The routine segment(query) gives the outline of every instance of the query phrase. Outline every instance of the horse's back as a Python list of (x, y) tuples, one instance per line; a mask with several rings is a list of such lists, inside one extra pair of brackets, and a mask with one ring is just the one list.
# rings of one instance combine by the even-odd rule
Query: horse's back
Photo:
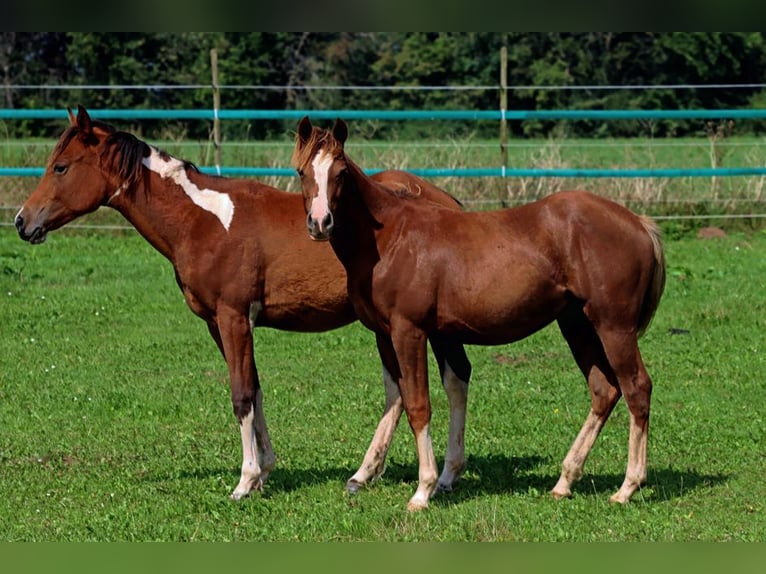
[(414, 174), (401, 170), (387, 170), (375, 174), (370, 178), (398, 195), (400, 194), (412, 198), (423, 199), (429, 202), (451, 209), (459, 209), (463, 206), (456, 198), (444, 190), (438, 187)]
[(584, 259), (605, 261), (617, 266), (621, 263), (640, 265), (643, 261), (652, 259), (654, 252), (653, 238), (649, 228), (653, 225), (646, 220), (625, 207), (609, 199), (584, 191), (564, 191), (550, 196), (540, 201), (539, 219), (530, 218), (538, 227), (546, 232), (557, 246), (562, 258), (580, 261)]

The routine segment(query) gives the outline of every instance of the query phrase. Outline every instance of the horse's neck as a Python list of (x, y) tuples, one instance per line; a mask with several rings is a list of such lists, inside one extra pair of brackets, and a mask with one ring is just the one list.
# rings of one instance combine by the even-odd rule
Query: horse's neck
[(150, 172), (149, 176), (140, 180), (135, 189), (122, 192), (112, 198), (109, 205), (122, 214), (151, 245), (166, 257), (172, 261), (175, 247), (183, 236), (188, 235), (187, 219), (184, 215), (184, 210), (193, 207), (191, 201), (184, 201), (184, 191), (176, 184)]
[(340, 215), (334, 235), (338, 235), (332, 245), (340, 260), (349, 272), (360, 260), (366, 262), (377, 258), (376, 235), (387, 210), (394, 202), (395, 198), (373, 180), (366, 176), (358, 166), (351, 164), (351, 180), (348, 185), (353, 186), (345, 191)]
[[(396, 203), (396, 198), (391, 194), (381, 185), (365, 174), (361, 168), (347, 159), (354, 188), (353, 193), (345, 195), (351, 197), (358, 198), (359, 202), (355, 202), (351, 204), (353, 210), (362, 210), (370, 215), (377, 221), (380, 221), (379, 216)], [(359, 223), (362, 225), (367, 225), (366, 221)]]

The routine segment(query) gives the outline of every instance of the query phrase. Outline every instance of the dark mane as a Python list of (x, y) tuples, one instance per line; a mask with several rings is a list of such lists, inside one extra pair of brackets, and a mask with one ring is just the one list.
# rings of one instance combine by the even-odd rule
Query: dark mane
[[(113, 170), (120, 179), (125, 182), (125, 191), (129, 194), (144, 175), (142, 159), (150, 155), (152, 146), (130, 133), (118, 130), (110, 124), (101, 121), (93, 120), (91, 126), (106, 133), (100, 157), (103, 166)], [(71, 126), (62, 135), (51, 157), (55, 157), (68, 146), (72, 139), (79, 135), (80, 131), (77, 126)], [(182, 160), (184, 168), (199, 172), (198, 167), (190, 161)], [(163, 158), (169, 158), (170, 154), (163, 150), (157, 149)], [(92, 141), (87, 140), (83, 143), (97, 145), (97, 139)]]

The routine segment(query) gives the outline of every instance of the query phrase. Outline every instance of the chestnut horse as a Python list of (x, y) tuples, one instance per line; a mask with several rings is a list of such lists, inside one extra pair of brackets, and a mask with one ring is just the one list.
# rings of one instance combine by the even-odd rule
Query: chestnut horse
[(299, 124), (293, 160), (302, 184), (309, 235), (316, 240), (328, 240), (348, 274), (349, 295), (361, 322), (376, 333), (385, 368), (397, 381), (416, 444), (419, 461), (419, 486), (407, 506), (413, 510), (426, 507), (438, 481), (429, 430), (430, 414), (425, 339), (446, 344), (499, 345), (521, 340), (556, 320), (591, 391), (591, 410), (562, 465), (562, 474), (551, 492), (556, 498), (571, 496), (571, 484), (580, 477), (590, 449), (620, 396), (624, 396), (631, 416), (625, 481), (610, 501), (625, 503), (646, 479), (646, 448), (652, 383), (640, 356), (637, 340), (650, 323), (664, 289), (665, 273), (664, 256), (658, 229), (652, 222), (611, 201), (582, 191), (561, 192), (525, 206), (495, 211), (459, 212), (400, 198), (370, 178), (344, 152), (348, 126), (339, 118), (331, 131), (315, 128), (306, 116)]
[[(262, 486), (276, 462), (263, 413), (262, 395), (254, 357), (252, 328), (260, 325), (288, 331), (317, 332), (338, 328), (356, 320), (346, 289), (346, 274), (329, 247), (310, 241), (305, 232), (305, 215), (300, 194), (284, 192), (251, 180), (218, 177), (201, 174), (194, 165), (174, 158), (132, 135), (92, 119), (81, 105), (76, 117), (69, 111), (70, 126), (64, 131), (50, 157), (41, 181), (16, 216), (15, 224), (21, 238), (35, 244), (44, 241), (48, 232), (104, 205), (119, 211), (153, 247), (172, 263), (177, 281), (191, 310), (206, 322), (208, 329), (228, 365), (233, 410), (240, 427), (243, 455), (240, 480), (231, 496), (237, 500)], [(463, 467), (463, 435), (469, 363), (461, 345), (437, 345), (432, 346), (449, 396), (452, 433), (446, 458), (452, 463), (442, 482), (449, 488)], [(387, 451), (403, 408), (397, 386), (384, 369), (385, 401), (384, 413), (360, 467), (346, 485), (351, 492), (375, 479), (383, 472)], [(459, 205), (452, 197), (417, 177), (397, 171), (378, 174), (375, 179), (385, 186), (415, 190), (426, 200), (459, 210)]]

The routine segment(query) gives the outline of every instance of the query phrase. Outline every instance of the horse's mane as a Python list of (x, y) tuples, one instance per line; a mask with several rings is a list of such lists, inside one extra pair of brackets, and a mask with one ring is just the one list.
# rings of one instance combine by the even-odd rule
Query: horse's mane
[[(129, 193), (136, 188), (135, 184), (144, 176), (143, 158), (148, 157), (151, 153), (152, 146), (130, 133), (118, 130), (110, 124), (96, 120), (92, 120), (91, 126), (107, 134), (99, 157), (102, 167), (113, 171), (125, 183), (125, 191)], [(59, 140), (51, 157), (55, 157), (68, 146), (72, 139), (81, 134), (78, 126), (71, 126), (64, 133)], [(182, 160), (184, 168), (199, 172), (198, 167), (190, 161)], [(86, 138), (84, 143), (95, 146), (98, 142), (93, 135), (92, 139)], [(170, 158), (169, 154), (163, 150), (157, 150), (163, 158)]]
[(300, 136), (296, 134), (296, 143), (301, 145), (295, 145), (291, 160), (295, 169), (301, 171), (306, 168), (315, 155), (318, 150), (323, 147), (335, 157), (343, 153), (343, 145), (334, 138), (329, 130), (322, 129), (314, 126), (308, 139), (305, 143), (300, 141)]
[[(352, 160), (345, 153), (343, 145), (335, 139), (330, 130), (320, 128), (313, 126), (309, 138), (304, 142), (300, 141), (300, 136), (296, 134), (296, 145), (293, 152), (291, 161), (294, 168), (301, 171), (312, 161), (319, 149), (323, 148), (334, 157), (343, 156), (349, 168), (355, 170), (364, 175), (363, 170)], [(404, 198), (415, 198), (421, 195), (422, 189), (418, 188), (413, 190), (407, 183), (387, 184), (376, 183), (379, 187), (395, 197)]]

